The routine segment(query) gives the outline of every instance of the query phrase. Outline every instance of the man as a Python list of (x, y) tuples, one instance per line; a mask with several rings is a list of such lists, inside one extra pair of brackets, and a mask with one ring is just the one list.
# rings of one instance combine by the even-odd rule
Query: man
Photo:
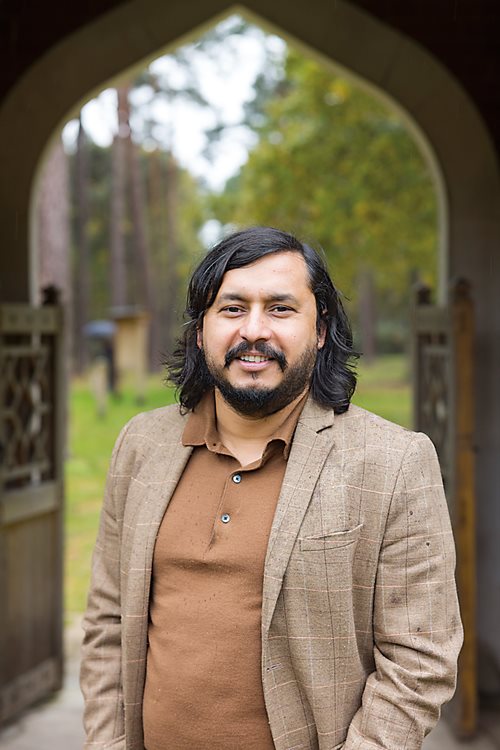
[(83, 652), (82, 685), (86, 700), (87, 748), (117, 748), (123, 750), (329, 750), (417, 749), (439, 717), (440, 706), (454, 693), (456, 660), (462, 636), (453, 576), (454, 548), (438, 463), (430, 440), (349, 404), (356, 382), (349, 364), (353, 355), (350, 328), (338, 295), (318, 254), (290, 235), (274, 229), (258, 227), (235, 233), (216, 246), (198, 266), (189, 285), (186, 331), (170, 366), (170, 377), (178, 386), (180, 404), (135, 417), (124, 429), (115, 446), (95, 554)]

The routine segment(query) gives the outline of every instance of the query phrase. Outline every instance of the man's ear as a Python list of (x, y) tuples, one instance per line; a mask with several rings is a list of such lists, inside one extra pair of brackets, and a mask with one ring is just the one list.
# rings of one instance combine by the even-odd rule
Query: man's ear
[(200, 325), (197, 329), (196, 336), (197, 345), (199, 349), (203, 349), (203, 333), (202, 328)]
[(321, 320), (319, 324), (319, 331), (317, 341), (317, 346), (318, 350), (322, 349), (325, 343), (326, 339), (327, 331), (327, 327), (325, 321)]

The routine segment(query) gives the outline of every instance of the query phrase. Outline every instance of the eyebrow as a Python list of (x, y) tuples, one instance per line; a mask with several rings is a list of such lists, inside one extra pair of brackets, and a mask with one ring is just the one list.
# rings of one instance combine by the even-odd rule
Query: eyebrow
[[(295, 305), (299, 305), (299, 301), (295, 296), (291, 294), (275, 293), (271, 292), (263, 298), (267, 302), (287, 302)], [(224, 302), (237, 301), (246, 302), (250, 301), (244, 295), (238, 292), (227, 292), (220, 295), (218, 299), (219, 303)]]

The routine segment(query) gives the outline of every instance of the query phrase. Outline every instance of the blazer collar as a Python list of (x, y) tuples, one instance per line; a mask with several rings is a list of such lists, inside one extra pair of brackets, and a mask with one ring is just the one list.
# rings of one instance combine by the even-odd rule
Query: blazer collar
[(315, 402), (310, 394), (309, 395), (299, 419), (298, 423), (308, 427), (311, 430), (318, 433), (327, 428), (332, 426), (334, 422), (335, 416), (333, 409), (329, 407), (325, 407)]

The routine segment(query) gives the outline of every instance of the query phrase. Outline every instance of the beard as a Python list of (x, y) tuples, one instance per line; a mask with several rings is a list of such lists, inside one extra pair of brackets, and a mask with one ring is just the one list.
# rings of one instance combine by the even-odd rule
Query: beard
[[(237, 412), (245, 416), (260, 418), (276, 413), (288, 405), (304, 391), (309, 385), (318, 353), (317, 346), (313, 345), (306, 349), (296, 363), (290, 366), (282, 352), (275, 350), (267, 344), (258, 342), (251, 349), (274, 359), (278, 364), (283, 373), (283, 377), (280, 383), (274, 388), (259, 385), (258, 382), (241, 387), (233, 386), (228, 379), (226, 371), (233, 360), (248, 350), (248, 345), (243, 342), (226, 353), (224, 366), (218, 365), (205, 354), (205, 361), (214, 386), (218, 389), (226, 402)], [(258, 373), (254, 373), (253, 378), (257, 381)]]

